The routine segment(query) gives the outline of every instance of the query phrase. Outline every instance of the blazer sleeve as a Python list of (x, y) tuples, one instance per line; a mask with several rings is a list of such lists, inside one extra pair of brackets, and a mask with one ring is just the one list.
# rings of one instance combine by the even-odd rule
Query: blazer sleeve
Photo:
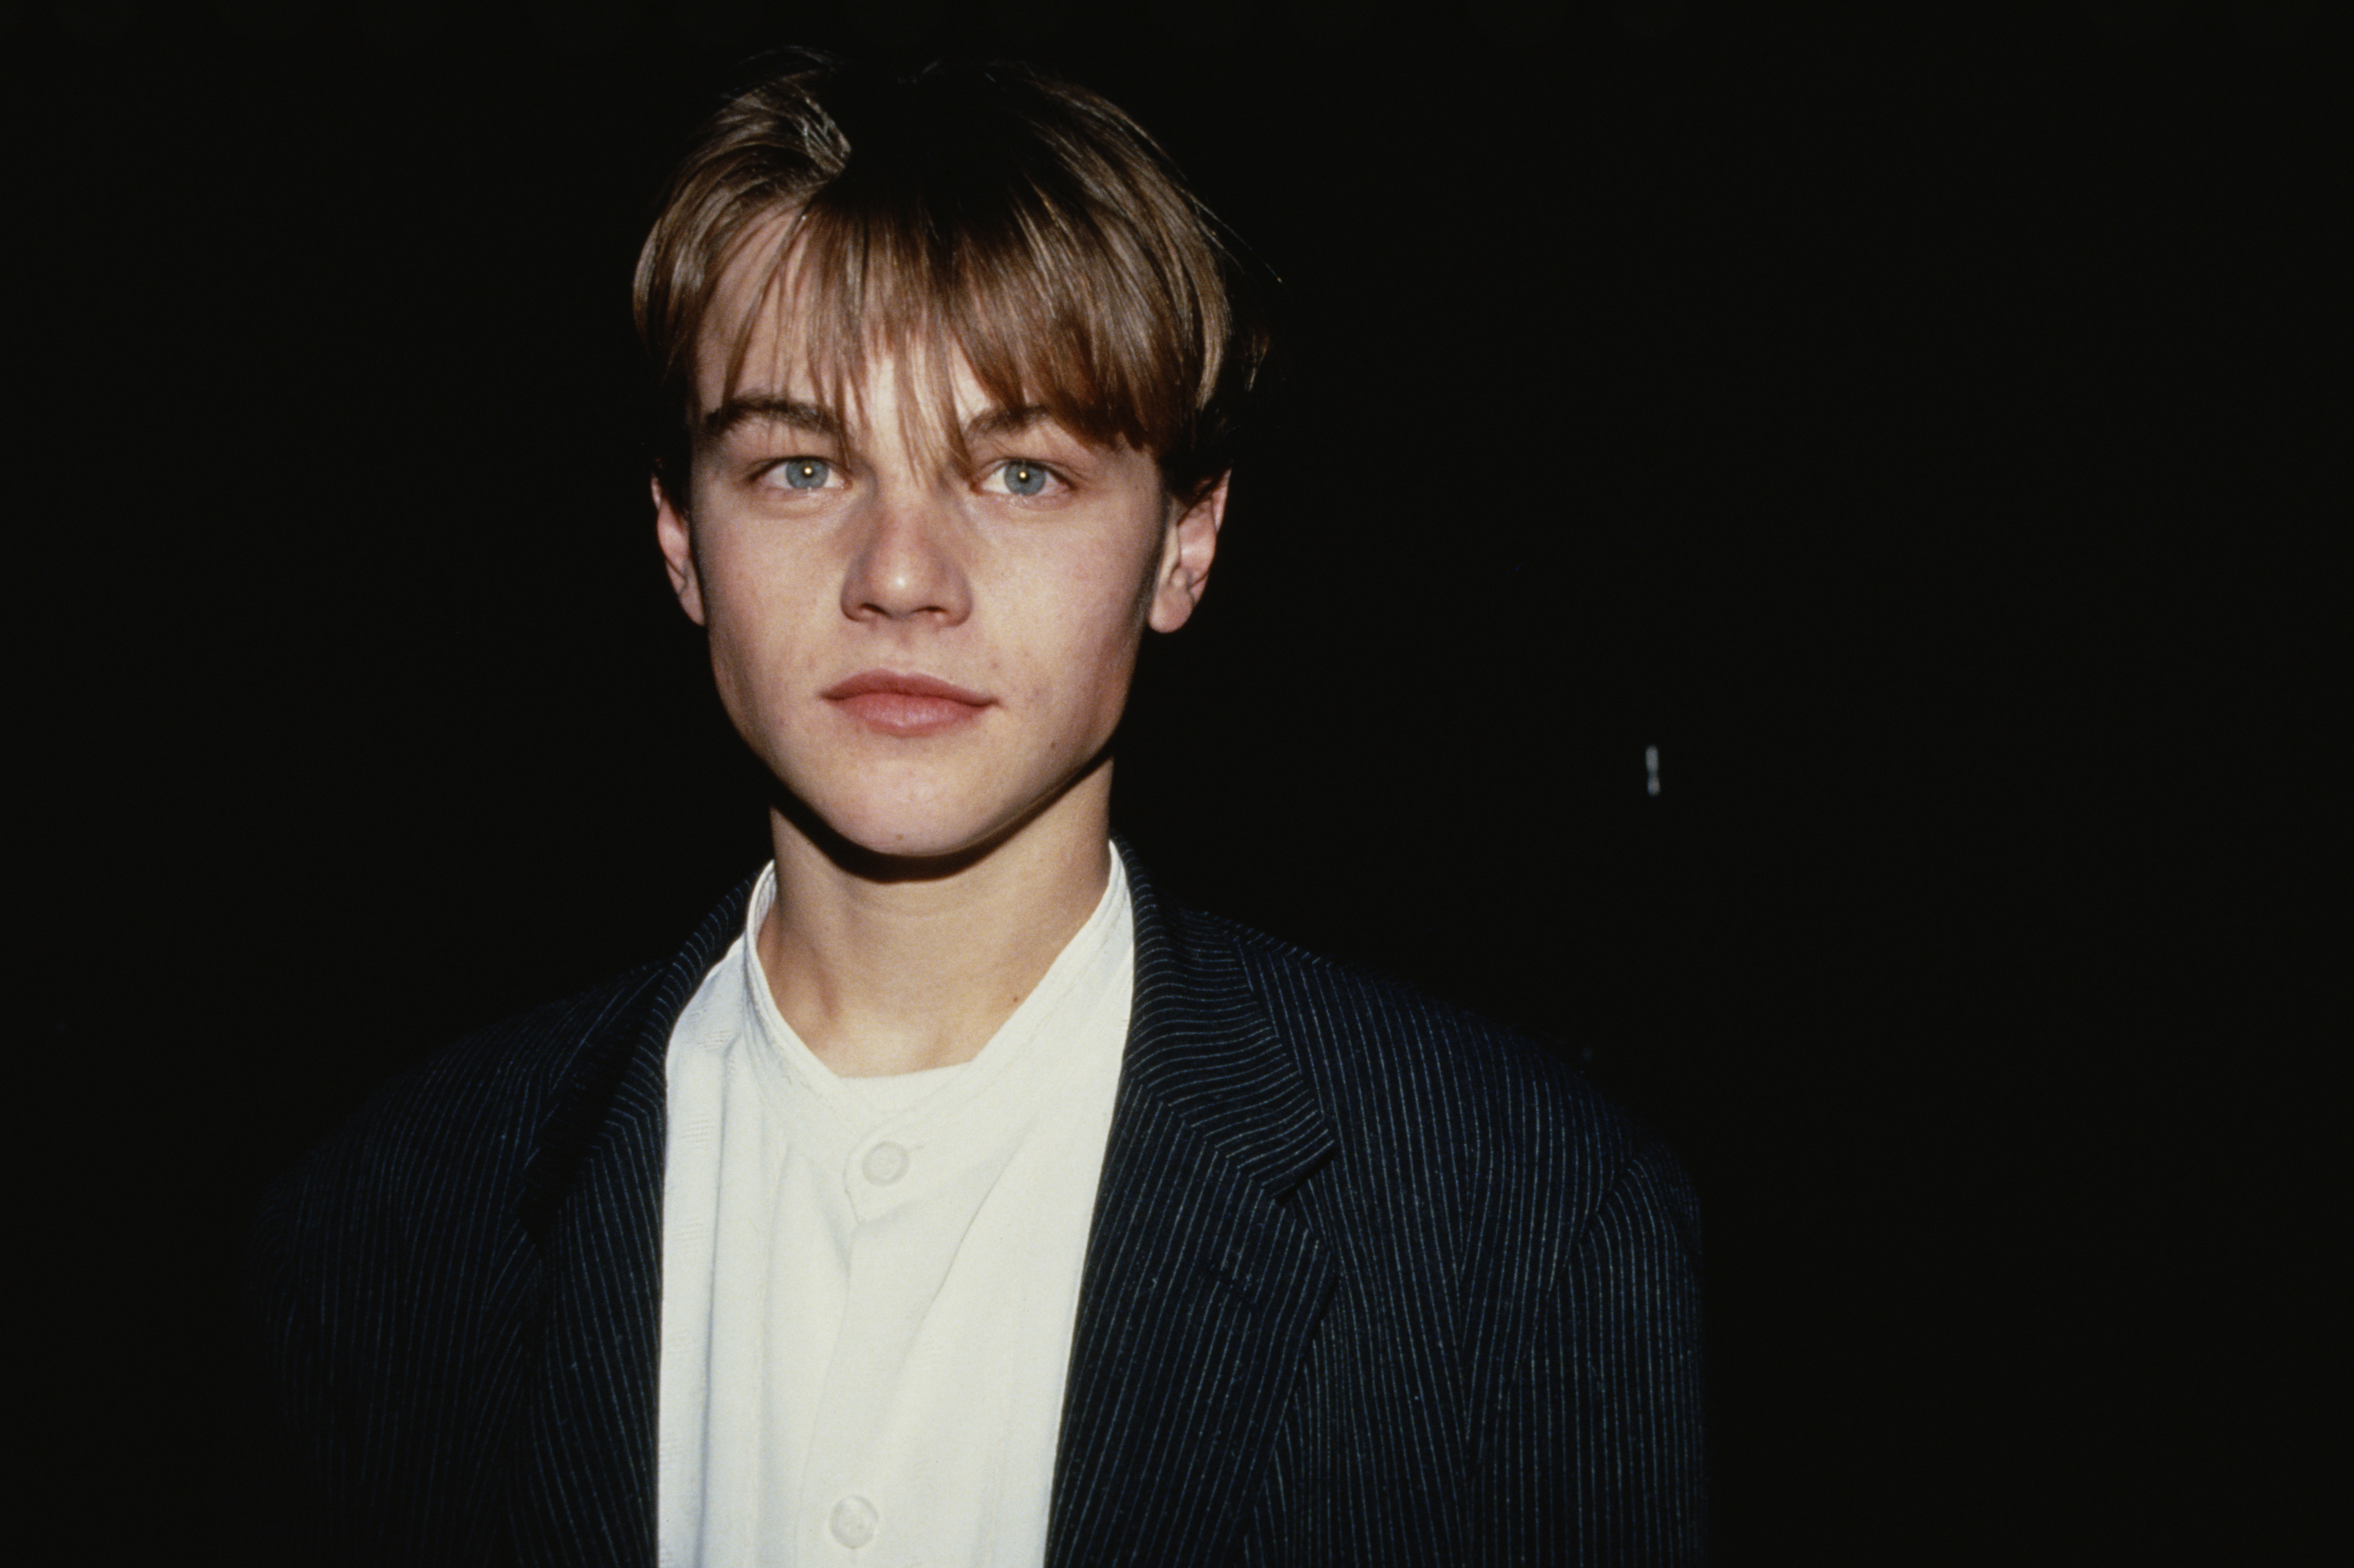
[(1495, 1560), (1546, 1563), (1683, 1565), (1705, 1561), (1706, 1531), (1697, 1213), (1689, 1184), (1671, 1156), (1655, 1144), (1628, 1158), (1575, 1241), (1568, 1261), (1538, 1305), (1528, 1354), (1506, 1384), (1496, 1448), (1481, 1473), (1495, 1491), (1487, 1507), (1508, 1548)]

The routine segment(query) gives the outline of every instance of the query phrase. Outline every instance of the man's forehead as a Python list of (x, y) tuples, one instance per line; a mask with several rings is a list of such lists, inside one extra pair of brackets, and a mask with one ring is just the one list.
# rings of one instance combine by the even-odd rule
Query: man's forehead
[(961, 350), (951, 343), (906, 355), (890, 344), (869, 341), (854, 353), (818, 356), (822, 344), (799, 334), (773, 335), (756, 333), (737, 354), (715, 354), (705, 360), (702, 402), (708, 408), (731, 400), (750, 399), (776, 404), (842, 405), (854, 418), (858, 409), (913, 400), (936, 408), (953, 408), (960, 423), (1005, 405), (983, 386)]
[(1044, 410), (1025, 404), (1017, 408), (987, 391), (941, 311), (863, 296), (864, 321), (819, 281), (795, 231), (801, 212), (793, 207), (774, 214), (752, 227), (723, 268), (697, 341), (697, 402), (714, 414), (742, 398), (780, 408), (802, 406), (832, 407), (854, 424), (865, 410), (916, 399), (935, 420), (952, 410), (956, 425), (1034, 423)]
[(960, 425), (1000, 409), (1004, 402), (986, 390), (960, 344), (944, 330), (895, 343), (880, 331), (843, 332), (831, 314), (779, 290), (762, 301), (748, 320), (735, 313), (716, 313), (704, 333), (698, 367), (699, 402), (709, 410), (743, 399), (780, 408), (803, 405), (832, 407), (854, 424), (865, 410), (913, 401), (943, 412), (952, 409)]

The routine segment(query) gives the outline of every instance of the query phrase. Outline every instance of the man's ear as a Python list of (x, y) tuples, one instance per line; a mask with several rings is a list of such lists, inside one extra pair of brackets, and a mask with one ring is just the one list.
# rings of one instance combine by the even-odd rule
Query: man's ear
[(708, 625), (695, 559), (689, 520), (684, 511), (673, 503), (658, 474), (652, 481), (652, 491), (656, 508), (657, 538), (673, 590), (689, 618), (698, 625)]
[(1156, 631), (1172, 632), (1187, 622), (1204, 590), (1227, 498), (1230, 475), (1221, 475), (1214, 486), (1173, 519), (1167, 534), (1148, 615), (1148, 624)]

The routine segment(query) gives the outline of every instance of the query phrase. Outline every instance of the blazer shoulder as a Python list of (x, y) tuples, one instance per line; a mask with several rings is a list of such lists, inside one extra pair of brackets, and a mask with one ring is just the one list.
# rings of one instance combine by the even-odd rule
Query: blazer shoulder
[(1375, 1153), (1387, 1171), (1452, 1171), (1474, 1181), (1479, 1171), (1551, 1171), (1554, 1180), (1598, 1198), (1624, 1178), (1688, 1189), (1680, 1160), (1656, 1133), (1542, 1041), (1394, 976), (1322, 956), (1219, 916), (1195, 914), (1189, 939), (1225, 946), (1235, 954), (1254, 992), (1343, 1139)]
[(663, 965), (647, 965), (462, 1036), (388, 1080), (319, 1145), (273, 1182), (263, 1202), (264, 1214), (329, 1222), (353, 1209), (392, 1205), (415, 1213), (429, 1212), (443, 1189), (511, 1188), (588, 1057), (620, 1032), (634, 1032), (644, 1000), (660, 977)]

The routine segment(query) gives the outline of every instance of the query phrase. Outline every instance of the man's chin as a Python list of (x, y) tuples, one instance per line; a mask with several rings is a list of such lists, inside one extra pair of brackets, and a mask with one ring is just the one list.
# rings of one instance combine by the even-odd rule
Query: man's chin
[(821, 811), (794, 800), (779, 810), (788, 827), (843, 870), (868, 879), (886, 881), (923, 880), (953, 874), (988, 857), (1036, 815), (1029, 812), (1011, 821), (914, 811), (885, 813), (866, 810)]
[(842, 838), (844, 853), (835, 857), (840, 863), (875, 880), (921, 880), (949, 875), (980, 862), (1000, 846), (1008, 835), (1002, 832), (982, 835), (934, 832), (899, 832), (856, 839)]
[(1102, 788), (1085, 788), (1090, 779), (1108, 786), (1108, 754), (1098, 753), (1095, 764), (1028, 801), (957, 799), (952, 791), (914, 791), (896, 795), (880, 790), (839, 789), (805, 797), (780, 787), (771, 800), (785, 828), (801, 836), (843, 869), (877, 879), (911, 880), (951, 874), (990, 856), (1011, 842), (1062, 821), (1075, 828), (1092, 823), (1091, 839), (1108, 829)]

